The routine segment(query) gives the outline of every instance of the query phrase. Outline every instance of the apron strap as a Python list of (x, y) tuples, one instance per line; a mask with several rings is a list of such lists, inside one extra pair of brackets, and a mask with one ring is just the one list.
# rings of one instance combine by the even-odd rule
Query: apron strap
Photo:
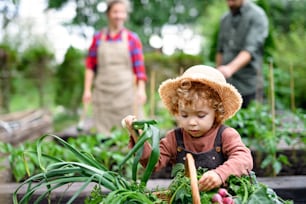
[(122, 41), (128, 45), (128, 34), (126, 30), (124, 29), (123, 29), (121, 34), (122, 40)]
[(101, 39), (102, 41), (106, 41), (107, 31), (106, 27), (105, 29), (104, 27), (101, 31)]
[[(128, 43), (128, 34), (126, 30), (124, 28), (121, 32), (121, 36), (122, 40), (124, 43)], [(101, 31), (101, 39), (102, 41), (106, 41), (107, 33), (107, 29), (105, 28), (104, 27)]]

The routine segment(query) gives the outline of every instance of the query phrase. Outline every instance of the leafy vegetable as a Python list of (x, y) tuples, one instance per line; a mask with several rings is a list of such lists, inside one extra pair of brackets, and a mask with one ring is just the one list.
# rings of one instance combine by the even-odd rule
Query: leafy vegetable
[(134, 131), (138, 133), (141, 129), (142, 133), (137, 141), (137, 142), (128, 154), (119, 165), (120, 168), (123, 164), (125, 164), (136, 152), (136, 157), (135, 155), (134, 160), (132, 170), (132, 177), (136, 182), (137, 180), (137, 171), (139, 163), (140, 158), (142, 154), (145, 142), (151, 142), (152, 151), (147, 165), (145, 169), (144, 173), (141, 179), (141, 185), (145, 186), (151, 175), (157, 162), (158, 162), (160, 152), (159, 147), (160, 136), (159, 129), (154, 126), (155, 123), (156, 125), (156, 120), (147, 120), (149, 121), (143, 120), (145, 121), (134, 121), (132, 125), (133, 125)]
[[(13, 200), (14, 204), (18, 203), (23, 204), (31, 202), (32, 197), (35, 191), (42, 188), (46, 188), (46, 192), (42, 193), (33, 203), (37, 204), (45, 198), (50, 199), (50, 193), (54, 190), (64, 185), (79, 182), (83, 183), (77, 191), (72, 196), (67, 203), (72, 203), (85, 188), (92, 182), (96, 183), (100, 187), (94, 189), (90, 199), (87, 202), (97, 203), (103, 196), (98, 193), (98, 189), (102, 186), (111, 191), (102, 203), (114, 203), (118, 204), (123, 203), (161, 203), (161, 200), (145, 189), (145, 185), (149, 178), (159, 157), (159, 130), (152, 125), (152, 121), (148, 122), (137, 122), (134, 127), (143, 128), (143, 132), (135, 148), (131, 152), (136, 152), (143, 146), (144, 142), (150, 139), (152, 140), (152, 153), (147, 167), (145, 171), (140, 184), (134, 181), (129, 181), (118, 173), (109, 170), (92, 156), (91, 154), (80, 151), (56, 135), (45, 135), (40, 138), (36, 146), (37, 159), (42, 172), (32, 176), (25, 180), (15, 191), (13, 195)], [(42, 141), (47, 137), (52, 137), (73, 154), (77, 161), (65, 161), (42, 153)], [(24, 185), (28, 186), (27, 190), (19, 201), (17, 194)], [(53, 161), (52, 163), (45, 165), (43, 161), (45, 157)], [(122, 165), (134, 154), (131, 153), (123, 160)]]
[[(292, 204), (293, 202), (289, 200), (284, 200), (277, 195), (272, 189), (262, 183), (258, 182), (253, 171), (247, 176), (242, 176), (240, 177), (232, 175), (228, 178), (227, 183), (228, 184), (226, 189), (222, 187), (218, 189), (214, 189), (208, 192), (200, 192), (201, 203), (212, 203), (217, 199), (219, 200), (224, 199), (220, 203), (225, 203), (229, 202), (233, 199), (235, 204), (256, 204), (260, 203), (271, 204)], [(170, 203), (180, 204), (187, 203), (192, 203), (190, 180), (184, 173), (184, 164), (176, 164), (173, 169), (172, 175), (175, 175), (169, 187), (169, 191)], [(199, 168), (197, 172), (198, 179), (208, 170)], [(219, 193), (219, 199), (215, 196)]]
[(243, 176), (239, 177), (231, 175), (227, 181), (228, 185), (228, 189), (229, 193), (233, 195), (234, 197), (235, 204), (247, 204), (264, 203), (270, 204), (268, 203), (275, 204), (292, 204), (293, 202), (289, 200), (284, 200), (278, 196), (277, 195), (273, 190), (264, 184), (260, 183), (256, 180), (256, 176), (254, 174), (250, 176)]
[[(171, 174), (175, 176), (174, 177), (170, 185), (169, 186), (169, 191), (170, 203), (180, 204), (191, 203), (192, 203), (192, 195), (190, 182), (190, 178), (185, 175), (185, 168), (184, 164), (178, 163), (173, 168)], [(201, 203), (211, 203), (212, 198), (214, 194), (216, 194), (217, 190), (211, 190), (213, 191), (205, 192), (200, 192), (200, 195)], [(207, 171), (207, 169), (199, 168), (197, 171), (197, 178), (199, 179), (202, 175), (203, 173)]]
[(102, 204), (123, 204), (127, 203), (138, 204), (152, 204), (161, 203), (162, 201), (152, 194), (146, 193), (138, 190), (137, 188), (135, 191), (131, 191), (126, 189), (120, 189), (110, 192), (108, 195), (101, 203)]
[[(138, 184), (135, 176), (133, 181), (128, 180), (118, 173), (109, 170), (92, 156), (91, 154), (82, 152), (57, 136), (53, 135), (46, 135), (40, 138), (37, 145), (37, 160), (42, 172), (30, 177), (21, 184), (16, 190), (13, 195), (13, 204), (24, 204), (30, 202), (35, 191), (42, 188), (48, 189), (32, 203), (37, 204), (45, 198), (49, 198), (52, 191), (64, 185), (76, 182), (83, 182), (78, 190), (70, 199), (67, 203), (72, 203), (85, 188), (92, 182), (97, 184), (89, 198), (86, 200), (86, 204), (90, 204), (105, 203), (109, 204), (142, 203), (148, 204), (152, 203), (157, 204), (165, 203), (166, 202), (148, 190), (145, 186), (154, 168), (159, 156), (159, 130), (153, 126), (154, 122), (139, 121), (133, 125), (136, 131), (141, 130), (143, 131), (134, 147), (123, 160), (122, 165), (126, 162), (136, 153), (134, 165), (138, 164), (139, 159), (145, 142), (151, 142), (152, 149), (152, 153), (140, 183)], [(255, 174), (247, 176), (238, 177), (231, 175), (227, 181), (227, 193), (222, 192), (218, 189), (214, 189), (208, 192), (200, 192), (201, 203), (212, 203), (213, 197), (217, 194), (223, 195), (223, 202), (234, 198), (235, 204), (251, 204), (260, 203), (283, 204), (291, 204), (292, 202), (281, 199), (272, 189), (261, 183), (256, 180)], [(190, 179), (185, 174), (185, 168), (183, 164), (176, 164), (173, 169), (172, 174), (174, 177), (167, 191), (170, 204), (171, 203), (179, 204), (192, 203)], [(74, 155), (77, 161), (66, 161), (46, 155), (42, 151), (42, 141), (49, 136), (53, 137), (56, 140)], [(19, 201), (17, 195), (22, 186), (29, 185), (26, 191)], [(197, 171), (198, 180), (208, 169), (199, 168)], [(101, 186), (112, 191), (106, 196), (101, 194)], [(44, 164), (42, 158), (46, 157), (53, 162)], [(136, 175), (137, 168), (133, 168), (133, 174)]]
[[(54, 135), (46, 135), (41, 137), (37, 145), (37, 156), (42, 172), (30, 177), (26, 180), (17, 188), (13, 194), (13, 200), (14, 204), (20, 203), (21, 204), (29, 202), (36, 190), (47, 187), (46, 193), (44, 193), (35, 200), (34, 204), (38, 203), (44, 199), (49, 197), (50, 193), (55, 189), (67, 184), (77, 182), (81, 182), (83, 183), (79, 189), (70, 199), (67, 203), (72, 203), (82, 191), (88, 186), (90, 182), (94, 182), (112, 191), (119, 189), (131, 189), (131, 183), (117, 173), (109, 170), (97, 161), (95, 158), (88, 154), (80, 152), (65, 141)], [(41, 150), (41, 144), (42, 140), (49, 136), (54, 138), (73, 153), (78, 158), (79, 162), (62, 161), (56, 158), (52, 158), (55, 162), (50, 164), (45, 167), (42, 163), (42, 157), (44, 157)], [(27, 191), (19, 201), (18, 200), (17, 195), (22, 186), (28, 185)]]

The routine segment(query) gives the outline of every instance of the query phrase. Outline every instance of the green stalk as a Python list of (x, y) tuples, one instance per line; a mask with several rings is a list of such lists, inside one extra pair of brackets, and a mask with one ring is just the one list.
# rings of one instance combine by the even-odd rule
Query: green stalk
[[(48, 188), (47, 192), (43, 195), (45, 195), (52, 191), (55, 187), (50, 185), (57, 184), (57, 186), (61, 186), (68, 183), (79, 182), (89, 182), (89, 180), (94, 183), (94, 181), (99, 183), (106, 188), (110, 190), (115, 190), (119, 188), (116, 186), (114, 181), (120, 179), (113, 175), (105, 171), (100, 170), (85, 164), (74, 162), (59, 162), (61, 163), (52, 164), (46, 168), (46, 172), (35, 175), (31, 177), (20, 185), (16, 190), (13, 195), (14, 204), (18, 203), (17, 198), (17, 193), (23, 185), (29, 185), (38, 180), (41, 181), (34, 186), (28, 188), (26, 193), (22, 199), (21, 199), (20, 203), (22, 203), (30, 198), (35, 191), (44, 186)], [(128, 183), (124, 181), (121, 181), (121, 187), (124, 183), (124, 187), (128, 187)], [(68, 178), (66, 174), (72, 174)], [(82, 176), (75, 176), (80, 174)]]
[(160, 154), (159, 143), (160, 140), (159, 131), (157, 128), (151, 125), (150, 124), (150, 129), (152, 137), (152, 149), (150, 157), (147, 165), (143, 176), (141, 181), (143, 185), (146, 185), (151, 175), (154, 170), (155, 166), (159, 159)]
[(59, 137), (55, 135), (49, 134), (42, 136), (39, 140), (37, 145), (38, 159), (40, 167), (44, 170), (45, 168), (42, 166), (41, 159), (42, 156), (41, 151), (42, 140), (47, 137), (49, 136), (53, 137), (58, 140), (61, 144), (72, 152), (79, 160), (80, 161), (93, 166), (100, 169), (106, 170), (107, 168), (100, 163), (96, 161), (93, 157), (89, 157), (86, 155), (82, 153), (65, 141)]
[[(124, 199), (127, 201), (137, 201), (142, 199), (144, 203), (150, 203), (148, 198), (141, 191), (131, 194), (131, 190), (133, 189), (133, 185), (117, 173), (108, 170), (96, 160), (92, 155), (80, 152), (71, 145), (57, 136), (48, 134), (41, 137), (37, 143), (37, 152), (36, 152), (39, 165), (43, 172), (30, 177), (17, 188), (13, 194), (13, 204), (19, 204), (28, 203), (36, 190), (43, 188), (48, 188), (43, 194), (39, 196), (35, 203), (38, 203), (48, 196), (53, 190), (70, 183), (79, 182), (85, 182), (70, 199), (67, 203), (72, 203), (90, 182), (95, 182), (104, 187), (112, 191), (116, 191), (117, 189), (121, 189), (125, 191), (120, 199)], [(138, 121), (133, 124), (134, 129), (142, 129), (143, 132), (134, 147), (119, 166), (123, 165), (136, 151), (138, 156), (134, 162), (134, 164), (138, 164), (142, 154), (141, 149), (143, 148), (145, 141), (152, 139), (152, 151), (148, 163), (141, 181), (142, 184), (146, 184), (159, 158), (159, 130), (153, 126), (151, 126), (157, 122), (153, 121)], [(71, 151), (77, 158), (81, 162), (66, 162), (56, 158), (46, 155), (42, 153), (42, 140), (48, 136), (51, 136), (60, 142), (63, 146)], [(28, 185), (26, 193), (18, 203), (17, 194), (24, 185)], [(49, 164), (45, 167), (42, 162), (43, 157), (57, 162)], [(137, 172), (137, 167), (134, 171)], [(141, 199), (138, 198), (142, 195)], [(144, 189), (140, 187), (139, 189)]]
[(146, 127), (148, 126), (144, 126), (144, 130), (140, 137), (139, 138), (137, 142), (134, 146), (129, 152), (127, 155), (119, 165), (119, 168), (122, 168), (122, 165), (126, 163), (128, 159), (130, 159), (142, 146), (143, 148), (144, 143), (151, 137), (151, 135), (147, 133), (147, 129)]
[[(174, 203), (174, 202), (176, 195), (179, 191), (181, 189), (185, 187), (186, 189), (186, 183), (183, 183), (179, 186), (178, 186), (174, 193), (171, 195), (171, 198), (169, 203), (172, 203), (170, 204)], [(189, 186), (188, 187), (189, 189)]]
[(246, 204), (249, 196), (248, 193), (247, 184), (243, 181), (245, 180), (241, 179), (240, 180), (244, 189), (244, 194), (242, 204)]
[(25, 154), (22, 155), (23, 161), (25, 168), (26, 171), (28, 176), (30, 176), (30, 171), (28, 166), (28, 162), (27, 164)]
[(132, 125), (133, 125), (133, 128), (137, 130), (142, 129), (142, 130), (146, 128), (144, 127), (148, 125), (154, 125), (158, 123), (154, 120), (137, 120), (139, 121), (134, 121)]
[(103, 203), (108, 204), (115, 204), (132, 203), (140, 203), (149, 204), (153, 204), (153, 203), (143, 192), (135, 191), (130, 191), (125, 189), (121, 189), (112, 192), (108, 194), (107, 198), (105, 199)]
[(68, 204), (72, 203), (80, 194), (89, 184), (93, 179), (93, 177), (96, 175), (94, 175), (88, 179), (76, 192), (67, 203)]
[(135, 181), (137, 181), (137, 175), (138, 165), (141, 157), (143, 153), (144, 147), (143, 145), (142, 148), (137, 151), (135, 156), (134, 159), (132, 167), (132, 179)]
[(60, 183), (60, 184), (55, 185), (49, 188), (48, 189), (47, 191), (43, 193), (35, 200), (34, 204), (38, 204), (45, 198), (49, 195), (50, 195), (50, 194), (53, 190), (58, 188), (64, 185), (65, 184)]
[(160, 139), (159, 130), (155, 127), (152, 125), (157, 123), (153, 120), (149, 120), (151, 121), (136, 121), (132, 124), (135, 131), (136, 132), (141, 129), (143, 131), (141, 135), (132, 149), (124, 159), (119, 166), (121, 168), (122, 165), (131, 157), (136, 153), (133, 164), (132, 169), (132, 177), (135, 182), (137, 179), (137, 169), (139, 162), (140, 159), (142, 155), (145, 142), (152, 138), (152, 151), (147, 165), (145, 169), (144, 175), (142, 176), (141, 183), (145, 186), (153, 171), (155, 166), (158, 161), (160, 152), (159, 147), (159, 143)]
[[(39, 185), (36, 185), (35, 188), (32, 188), (31, 191), (27, 192), (24, 197), (25, 198), (31, 198), (32, 194), (38, 189), (40, 189), (44, 187), (45, 186), (47, 187), (48, 190), (40, 196), (39, 197), (35, 202), (34, 204), (39, 203), (42, 199), (46, 197), (46, 195), (53, 191), (55, 189), (70, 183), (79, 182), (85, 182), (89, 179), (88, 178), (80, 177), (68, 177), (70, 178), (65, 177), (63, 178), (59, 178), (53, 181), (45, 182), (47, 181), (45, 181)], [(23, 203), (23, 199), (19, 202), (22, 203)], [(49, 187), (46, 186), (51, 186)]]

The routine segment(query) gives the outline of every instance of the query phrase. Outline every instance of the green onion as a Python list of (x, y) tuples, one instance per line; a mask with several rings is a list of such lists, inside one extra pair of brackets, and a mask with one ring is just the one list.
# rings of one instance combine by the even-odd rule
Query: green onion
[(128, 154), (119, 165), (119, 168), (121, 168), (123, 164), (124, 164), (136, 153), (133, 164), (132, 169), (132, 177), (135, 182), (137, 178), (137, 172), (139, 161), (142, 155), (145, 142), (149, 142), (152, 141), (151, 145), (152, 149), (152, 151), (147, 165), (141, 180), (141, 185), (145, 186), (151, 175), (154, 170), (155, 166), (158, 161), (160, 153), (159, 146), (160, 136), (159, 129), (152, 125), (156, 124), (155, 120), (151, 120), (147, 121), (133, 121), (132, 125), (136, 133), (138, 133), (140, 129), (141, 131), (142, 129), (142, 133), (134, 146)]

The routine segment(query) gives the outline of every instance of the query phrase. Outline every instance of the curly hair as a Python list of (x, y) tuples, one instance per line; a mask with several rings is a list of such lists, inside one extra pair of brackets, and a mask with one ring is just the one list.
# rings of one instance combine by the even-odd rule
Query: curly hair
[(196, 102), (201, 101), (203, 102), (215, 110), (216, 118), (215, 116), (214, 126), (221, 124), (222, 120), (223, 120), (225, 111), (220, 97), (216, 91), (210, 87), (205, 84), (198, 82), (194, 82), (187, 80), (183, 80), (178, 88), (176, 92), (176, 96), (172, 98), (172, 103), (173, 109), (172, 109), (175, 114), (178, 114), (178, 109), (179, 105), (186, 106), (193, 106)]

